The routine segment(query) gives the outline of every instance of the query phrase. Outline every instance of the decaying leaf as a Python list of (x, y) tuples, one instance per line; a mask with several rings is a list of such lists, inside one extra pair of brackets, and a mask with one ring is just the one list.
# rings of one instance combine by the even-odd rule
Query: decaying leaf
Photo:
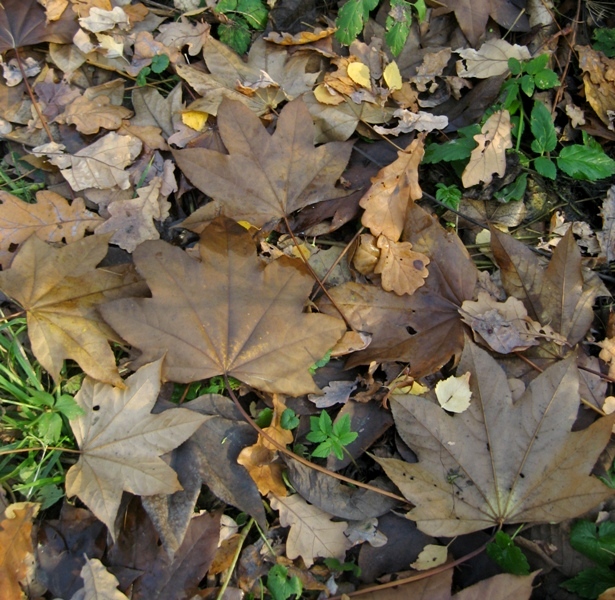
[(478, 145), (472, 152), (469, 162), (462, 174), (462, 185), (467, 188), (482, 182), (486, 184), (491, 183), (494, 172), (500, 177), (504, 176), (506, 169), (506, 158), (505, 151), (512, 147), (510, 113), (506, 110), (500, 110), (491, 115), (484, 124), (480, 134), (473, 136)]
[(422, 197), (422, 191), (418, 182), (418, 167), (424, 155), (424, 135), (420, 135), (403, 151), (398, 152), (398, 159), (381, 170), (376, 177), (372, 179), (372, 185), (359, 203), (365, 210), (362, 219), (362, 224), (370, 229), (374, 236), (385, 235), (389, 240), (397, 241), (403, 231), (408, 205)]
[(86, 231), (91, 231), (102, 222), (101, 217), (87, 210), (82, 198), (76, 198), (70, 205), (66, 199), (52, 191), (39, 191), (36, 195), (37, 202), (29, 204), (6, 192), (0, 191), (0, 261), (6, 269), (14, 254), (8, 250), (14, 245), (19, 245), (34, 233), (42, 240), (52, 242), (73, 242), (84, 237)]
[(29, 570), (34, 563), (34, 552), (32, 536), (33, 520), (37, 513), (40, 505), (28, 502), (10, 504), (3, 513), (0, 523), (0, 580), (2, 584), (0, 595), (3, 599), (10, 600), (22, 598), (22, 588), (19, 583), (26, 579)]
[(191, 382), (226, 373), (258, 389), (295, 396), (318, 390), (309, 373), (308, 368), (323, 356), (343, 334), (345, 327), (341, 320), (323, 315), (300, 314), (314, 284), (299, 261), (282, 257), (263, 268), (259, 263), (250, 234), (242, 227), (227, 219), (215, 220), (203, 233), (198, 244), (201, 262), (189, 257), (185, 252), (162, 241), (145, 242), (134, 252), (134, 262), (152, 290), (152, 299), (128, 299), (107, 304), (101, 308), (104, 318), (131, 344), (143, 352), (137, 363), (143, 364), (166, 352), (164, 379), (180, 382)]
[(412, 464), (396, 459), (377, 459), (402, 492), (416, 506), (407, 514), (426, 533), (436, 536), (453, 536), (507, 523), (555, 522), (574, 517), (588, 510), (613, 493), (590, 473), (599, 455), (608, 441), (615, 416), (602, 418), (585, 430), (570, 432), (579, 408), (578, 373), (575, 355), (548, 368), (529, 384), (523, 396), (514, 403), (505, 373), (488, 353), (468, 340), (458, 370), (471, 372), (472, 403), (465, 412), (451, 417), (432, 401), (420, 397), (393, 396), (391, 403), (397, 428), (402, 438), (417, 454), (420, 462)]
[[(244, 448), (240, 453), (237, 462), (246, 468), (257, 485), (260, 493), (264, 496), (271, 492), (276, 496), (282, 497), (287, 495), (286, 486), (282, 476), (285, 469), (284, 463), (277, 459), (278, 449), (266, 438), (260, 434), (257, 443), (252, 446)], [(286, 408), (282, 398), (277, 394), (273, 394), (273, 400), (274, 410), (271, 425), (262, 430), (284, 447), (293, 442), (293, 435), (291, 431), (281, 427), (280, 421), (282, 414)]]
[(297, 494), (284, 498), (271, 496), (271, 506), (274, 510), (278, 510), (281, 526), (291, 526), (286, 543), (286, 555), (291, 559), (302, 557), (305, 565), (309, 568), (317, 557), (333, 557), (343, 562), (346, 552), (352, 545), (343, 533), (349, 524), (345, 521), (331, 522), (331, 515), (313, 505), (309, 504)]
[(612, 118), (609, 117), (609, 112), (615, 111), (615, 59), (606, 57), (602, 52), (597, 52), (589, 46), (578, 46), (574, 48), (579, 52), (579, 65), (584, 73), (583, 78), (586, 98), (598, 116), (609, 128), (613, 130)]
[(258, 227), (285, 217), (309, 204), (346, 195), (346, 191), (334, 187), (346, 164), (351, 150), (351, 144), (334, 142), (315, 148), (313, 126), (308, 112), (301, 99), (290, 103), (281, 111), (275, 133), (270, 135), (251, 111), (240, 103), (227, 101), (220, 106), (218, 121), (221, 136), (230, 154), (226, 155), (210, 150), (199, 148), (175, 151), (174, 155), (181, 170), (199, 189), (221, 203), (222, 214), (237, 220), (244, 220)]
[(128, 265), (111, 268), (95, 269), (96, 265), (105, 257), (108, 249), (108, 238), (104, 236), (92, 236), (60, 248), (51, 247), (33, 235), (22, 246), (14, 258), (10, 269), (0, 273), (0, 288), (27, 312), (28, 333), (34, 354), (43, 367), (59, 382), (64, 358), (73, 358), (90, 377), (116, 385), (123, 385), (115, 364), (115, 358), (107, 340), (120, 341), (115, 333), (99, 316), (97, 309), (104, 302), (118, 298), (143, 294), (144, 285)]
[(400, 119), (398, 125), (393, 128), (388, 128), (375, 125), (374, 130), (378, 133), (384, 135), (398, 135), (415, 131), (426, 132), (443, 129), (448, 126), (448, 118), (445, 116), (438, 116), (422, 111), (415, 113), (405, 109), (399, 109), (394, 112), (393, 116)]
[(124, 390), (86, 378), (75, 399), (85, 413), (70, 422), (81, 453), (78, 463), (70, 468), (66, 476), (66, 492), (68, 496), (78, 496), (107, 527), (115, 540), (114, 523), (123, 490), (140, 495), (171, 493), (181, 489), (175, 472), (159, 457), (179, 445), (193, 434), (207, 418), (187, 409), (175, 408), (156, 415), (150, 414), (159, 393), (162, 359), (144, 366), (126, 380)]
[(84, 583), (84, 587), (72, 596), (71, 600), (129, 600), (126, 596), (117, 589), (119, 583), (115, 576), (109, 572), (99, 559), (95, 558), (91, 559), (86, 556), (86, 562), (81, 570), (80, 575)]
[(132, 111), (122, 106), (114, 105), (108, 96), (101, 95), (94, 98), (89, 98), (82, 96), (75, 99), (55, 121), (70, 124), (74, 124), (79, 132), (86, 134), (93, 134), (98, 133), (101, 128), (109, 130), (118, 130), (122, 124), (122, 120), (132, 116)]
[(461, 49), (456, 51), (465, 62), (459, 61), (457, 64), (457, 72), (460, 77), (465, 77), (486, 78), (504, 74), (508, 72), (508, 58), (514, 58), (520, 61), (526, 61), (531, 59), (531, 54), (526, 46), (513, 45), (502, 39), (494, 39), (484, 42), (478, 51), (472, 48)]
[(445, 563), (448, 556), (448, 550), (447, 546), (443, 546), (432, 544), (427, 544), (419, 555), (416, 561), (409, 565), (413, 568), (420, 571), (431, 569)]

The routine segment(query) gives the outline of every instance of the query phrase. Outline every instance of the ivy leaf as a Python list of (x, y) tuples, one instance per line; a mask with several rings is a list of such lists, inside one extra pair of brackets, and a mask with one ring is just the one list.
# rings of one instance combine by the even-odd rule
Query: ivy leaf
[(338, 14), (336, 21), (338, 29), (334, 36), (343, 44), (349, 45), (355, 40), (364, 27), (369, 17), (369, 12), (378, 6), (378, 0), (350, 0), (343, 5)]
[(611, 565), (615, 562), (615, 523), (607, 521), (597, 525), (585, 519), (574, 524), (571, 529), (570, 536), (570, 542), (573, 548), (582, 553), (599, 565), (607, 567)]
[(532, 132), (535, 138), (531, 145), (532, 150), (537, 153), (542, 154), (553, 151), (557, 143), (557, 137), (551, 114), (547, 108), (542, 102), (536, 101), (532, 110), (530, 124)]
[(615, 172), (615, 161), (606, 155), (602, 150), (580, 145), (571, 145), (562, 149), (557, 159), (557, 166), (563, 171), (574, 179), (583, 180), (594, 181), (612, 176)]
[(502, 531), (498, 531), (493, 542), (488, 545), (486, 551), (488, 556), (493, 560), (505, 571), (514, 575), (520, 575), (525, 576), (530, 574), (530, 568), (527, 559), (519, 547), (516, 546), (510, 536)]
[(288, 569), (282, 565), (277, 564), (270, 569), (267, 578), (267, 588), (274, 600), (288, 600), (293, 594), (296, 598), (300, 598), (303, 589), (300, 579), (296, 576), (288, 578)]

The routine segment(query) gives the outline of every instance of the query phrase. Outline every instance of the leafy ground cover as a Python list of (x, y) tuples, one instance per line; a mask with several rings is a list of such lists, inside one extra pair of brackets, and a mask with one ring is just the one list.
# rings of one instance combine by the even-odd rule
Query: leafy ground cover
[(151, 2), (97, 0), (2, 0), (0, 106), (0, 482), (0, 599), (348, 598), (610, 598), (615, 588), (614, 442), (615, 322), (612, 308), (615, 250), (615, 12), (607, 2), (539, 0), (348, 1), (329, 8), (314, 2), (242, 0)]

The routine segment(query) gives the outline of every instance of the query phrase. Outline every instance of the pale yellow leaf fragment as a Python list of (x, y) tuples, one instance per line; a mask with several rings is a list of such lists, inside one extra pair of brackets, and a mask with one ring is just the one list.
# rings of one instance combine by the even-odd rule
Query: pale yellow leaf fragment
[(402, 89), (402, 79), (400, 71), (397, 62), (393, 61), (386, 66), (383, 73), (383, 77), (385, 82), (391, 91), (400, 90)]
[(607, 338), (597, 343), (602, 349), (599, 354), (599, 358), (609, 365), (609, 377), (615, 377), (615, 338)]
[(112, 29), (116, 26), (122, 29), (126, 30), (130, 28), (129, 18), (125, 12), (119, 5), (110, 10), (105, 10), (100, 8), (94, 7), (90, 9), (89, 17), (79, 19), (81, 27), (95, 33), (105, 31)]
[(181, 113), (182, 122), (189, 127), (195, 130), (200, 132), (204, 127), (206, 123), (209, 116), (206, 112), (190, 110), (187, 110)]
[(506, 110), (496, 111), (485, 123), (480, 133), (473, 138), (479, 144), (472, 152), (469, 162), (462, 174), (462, 185), (467, 188), (482, 182), (489, 185), (495, 172), (499, 177), (503, 177), (506, 171), (506, 150), (512, 147), (510, 113)]
[(444, 546), (432, 544), (427, 544), (420, 553), (416, 561), (410, 564), (410, 566), (417, 570), (422, 571), (436, 567), (446, 562), (448, 554), (448, 550), (447, 546)]
[(368, 89), (371, 89), (371, 84), (370, 71), (368, 66), (360, 62), (352, 62), (348, 64), (347, 71), (348, 76), (356, 83)]
[(337, 93), (336, 91), (324, 84), (319, 84), (314, 90), (314, 96), (318, 102), (328, 105), (338, 105), (344, 102), (345, 100), (343, 95)]
[(450, 412), (461, 413), (465, 411), (470, 405), (472, 393), (469, 385), (471, 374), (469, 371), (460, 376), (453, 376), (441, 381), (436, 385), (435, 390), (436, 396), (442, 408)]
[(508, 59), (513, 58), (522, 61), (531, 59), (531, 54), (526, 46), (513, 45), (502, 39), (493, 39), (485, 42), (478, 50), (471, 48), (461, 49), (456, 51), (463, 60), (457, 62), (456, 66), (458, 75), (464, 77), (487, 78), (504, 74), (509, 71), (508, 64)]

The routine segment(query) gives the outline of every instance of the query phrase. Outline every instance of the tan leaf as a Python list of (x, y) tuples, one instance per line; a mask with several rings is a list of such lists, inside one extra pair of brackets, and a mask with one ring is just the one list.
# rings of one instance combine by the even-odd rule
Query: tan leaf
[(603, 226), (603, 230), (596, 233), (601, 249), (601, 254), (605, 256), (607, 262), (615, 261), (615, 185), (612, 185), (607, 192), (606, 197), (603, 202), (600, 213), (602, 218)]
[(0, 191), (0, 259), (5, 269), (14, 255), (8, 249), (13, 245), (19, 245), (34, 233), (41, 239), (50, 242), (58, 242), (65, 241), (69, 243), (84, 237), (86, 231), (91, 231), (103, 221), (99, 216), (85, 209), (84, 199), (76, 198), (71, 204), (64, 198), (54, 192), (45, 190), (36, 193), (37, 202), (29, 204), (10, 194)]
[(178, 84), (166, 98), (155, 89), (150, 87), (142, 88), (136, 88), (132, 94), (132, 103), (135, 109), (135, 115), (131, 120), (131, 126), (151, 126), (159, 128), (167, 139), (174, 131), (174, 118), (179, 119), (179, 112), (183, 109), (181, 85)]
[(469, 162), (462, 174), (462, 185), (467, 188), (482, 182), (486, 184), (491, 183), (494, 172), (500, 177), (504, 176), (506, 169), (506, 158), (505, 151), (512, 147), (510, 115), (506, 109), (496, 112), (488, 118), (481, 130), (480, 134), (473, 136), (478, 145), (472, 152)]
[(125, 30), (130, 28), (130, 23), (128, 17), (121, 6), (116, 6), (111, 10), (107, 10), (96, 7), (92, 7), (89, 12), (89, 17), (80, 18), (79, 22), (82, 28), (95, 33), (109, 30), (117, 27)]
[(399, 295), (414, 293), (419, 287), (423, 286), (429, 273), (427, 267), (430, 261), (428, 257), (412, 250), (412, 244), (408, 242), (395, 242), (388, 239), (385, 235), (380, 235), (377, 241), (377, 246), (380, 250), (380, 257), (374, 268), (374, 273), (382, 275), (381, 283), (384, 290), (394, 292)]
[(107, 304), (100, 309), (104, 317), (128, 342), (143, 352), (137, 364), (151, 360), (165, 352), (164, 378), (178, 382), (191, 382), (222, 374), (231, 375), (260, 390), (295, 396), (318, 391), (308, 371), (310, 366), (325, 355), (347, 329), (340, 319), (314, 314), (301, 314), (314, 282), (299, 261), (283, 257), (261, 268), (251, 236), (243, 227), (226, 219), (218, 219), (205, 229), (198, 245), (201, 261), (190, 258), (185, 252), (162, 241), (148, 241), (138, 247), (133, 256), (135, 264), (148, 283), (153, 297), (149, 299), (128, 299)]
[(472, 403), (466, 411), (452, 417), (430, 400), (418, 397), (392, 396), (391, 405), (398, 432), (419, 458), (419, 463), (411, 464), (395, 459), (377, 459), (402, 492), (415, 506), (408, 515), (422, 531), (430, 535), (450, 537), (508, 523), (556, 522), (575, 517), (587, 511), (612, 494), (612, 490), (590, 474), (597, 459), (609, 439), (615, 415), (602, 418), (585, 430), (570, 432), (579, 408), (578, 375), (575, 355), (548, 368), (530, 383), (522, 397), (514, 402), (505, 373), (490, 355), (468, 340), (458, 370), (471, 372)]
[(19, 583), (26, 578), (30, 566), (34, 561), (34, 550), (32, 536), (33, 519), (38, 512), (39, 504), (24, 502), (10, 504), (4, 512), (3, 518), (0, 522), (0, 578), (2, 585), (0, 592), (0, 598), (7, 600), (19, 599), (23, 597), (22, 589)]
[(58, 166), (73, 190), (78, 191), (88, 188), (108, 189), (117, 186), (124, 190), (130, 188), (129, 174), (124, 170), (139, 154), (143, 146), (139, 139), (129, 136), (121, 136), (112, 132), (72, 155), (62, 153), (64, 146), (47, 144), (33, 149), (33, 154), (48, 154), (50, 163)]
[(374, 130), (378, 133), (384, 135), (392, 135), (396, 136), (414, 131), (429, 132), (446, 128), (448, 125), (448, 117), (444, 116), (438, 116), (422, 111), (416, 113), (403, 109), (398, 109), (394, 112), (393, 116), (400, 119), (398, 125), (393, 128), (388, 128), (375, 125)]
[(86, 378), (74, 399), (85, 413), (73, 419), (70, 423), (81, 452), (78, 462), (68, 470), (66, 477), (66, 496), (78, 496), (107, 527), (115, 540), (114, 523), (123, 490), (139, 495), (169, 494), (181, 489), (176, 473), (159, 457), (178, 446), (191, 436), (207, 418), (193, 411), (182, 408), (170, 409), (158, 414), (150, 414), (160, 391), (162, 358), (155, 362), (145, 365), (126, 380), (124, 390)]
[(109, 572), (99, 559), (90, 559), (86, 556), (85, 563), (81, 570), (80, 575), (84, 582), (84, 587), (76, 592), (73, 596), (71, 600), (129, 600), (126, 596), (117, 589), (119, 583), (115, 576)]
[(615, 59), (606, 57), (602, 52), (597, 52), (589, 46), (575, 46), (579, 54), (579, 65), (584, 73), (583, 78), (586, 98), (602, 122), (612, 129), (613, 125), (608, 113), (615, 110)]
[(305, 564), (309, 568), (317, 557), (333, 557), (343, 562), (347, 550), (351, 545), (344, 533), (348, 525), (345, 521), (334, 522), (330, 520), (332, 516), (313, 505), (308, 504), (298, 493), (284, 498), (271, 496), (271, 507), (280, 512), (280, 522), (282, 526), (290, 528), (286, 544), (286, 555), (293, 560), (301, 556)]
[(334, 34), (337, 28), (331, 27), (323, 29), (317, 27), (312, 31), (302, 31), (294, 35), (287, 33), (270, 32), (264, 39), (266, 41), (281, 45), (299, 45), (310, 44), (316, 41), (330, 37)]
[[(259, 434), (257, 443), (242, 450), (237, 459), (237, 463), (245, 467), (256, 484), (260, 493), (265, 496), (269, 493), (282, 497), (287, 495), (287, 491), (283, 476), (286, 466), (278, 457), (277, 448), (264, 435)], [(283, 399), (277, 394), (273, 394), (274, 410), (271, 425), (262, 430), (281, 445), (286, 446), (293, 442), (293, 435), (291, 431), (282, 428), (280, 422), (282, 414), (286, 409)]]
[(448, 555), (448, 550), (447, 546), (443, 546), (432, 544), (428, 544), (423, 549), (415, 561), (410, 566), (419, 571), (427, 570), (438, 566), (446, 562)]
[(90, 236), (61, 248), (50, 247), (34, 235), (23, 243), (13, 260), (11, 268), (0, 273), (0, 289), (18, 303), (27, 313), (28, 333), (34, 354), (43, 367), (59, 382), (64, 358), (73, 358), (87, 374), (102, 381), (122, 385), (115, 363), (115, 358), (107, 340), (118, 340), (117, 336), (97, 313), (97, 306), (108, 300), (143, 293), (142, 285), (131, 269), (123, 267), (99, 269), (94, 268), (106, 256), (108, 239), (102, 236)]
[(158, 29), (160, 33), (156, 36), (156, 41), (160, 42), (166, 46), (181, 50), (183, 47), (188, 46), (188, 54), (195, 57), (202, 49), (205, 41), (209, 35), (210, 25), (205, 22), (190, 22), (185, 17), (181, 17), (179, 21), (174, 22), (161, 25)]
[(116, 130), (122, 125), (122, 119), (127, 119), (132, 115), (132, 111), (122, 106), (116, 106), (110, 103), (110, 98), (106, 96), (99, 96), (90, 100), (82, 96), (74, 100), (71, 104), (67, 106), (64, 112), (56, 121), (75, 125), (78, 131), (85, 134), (95, 134), (102, 128), (109, 130)]
[[(596, 344), (602, 348), (599, 354), (599, 358), (609, 365), (609, 377), (615, 377), (615, 338), (606, 338)], [(606, 413), (609, 414), (614, 411), (610, 411)]]
[(229, 154), (199, 148), (180, 150), (173, 153), (179, 167), (197, 188), (221, 203), (222, 214), (238, 221), (244, 220), (258, 227), (277, 221), (310, 204), (347, 195), (346, 191), (334, 186), (346, 165), (351, 151), (351, 144), (335, 142), (314, 148), (314, 129), (308, 112), (301, 99), (290, 103), (281, 111), (275, 133), (270, 135), (255, 114), (239, 102), (225, 101), (220, 107), (218, 122), (220, 133)]
[(403, 230), (409, 203), (422, 197), (422, 192), (418, 180), (418, 167), (424, 155), (424, 134), (420, 134), (404, 151), (398, 152), (398, 158), (392, 163), (382, 169), (372, 180), (372, 186), (361, 199), (360, 204), (365, 210), (361, 223), (368, 228), (375, 237), (382, 235), (393, 241), (398, 241)]
[(526, 46), (513, 45), (502, 39), (492, 39), (483, 43), (478, 51), (472, 48), (461, 49), (456, 51), (464, 61), (457, 61), (457, 74), (462, 77), (487, 78), (504, 74), (509, 71), (508, 58), (514, 58), (520, 61), (526, 61), (531, 59), (531, 54)]

